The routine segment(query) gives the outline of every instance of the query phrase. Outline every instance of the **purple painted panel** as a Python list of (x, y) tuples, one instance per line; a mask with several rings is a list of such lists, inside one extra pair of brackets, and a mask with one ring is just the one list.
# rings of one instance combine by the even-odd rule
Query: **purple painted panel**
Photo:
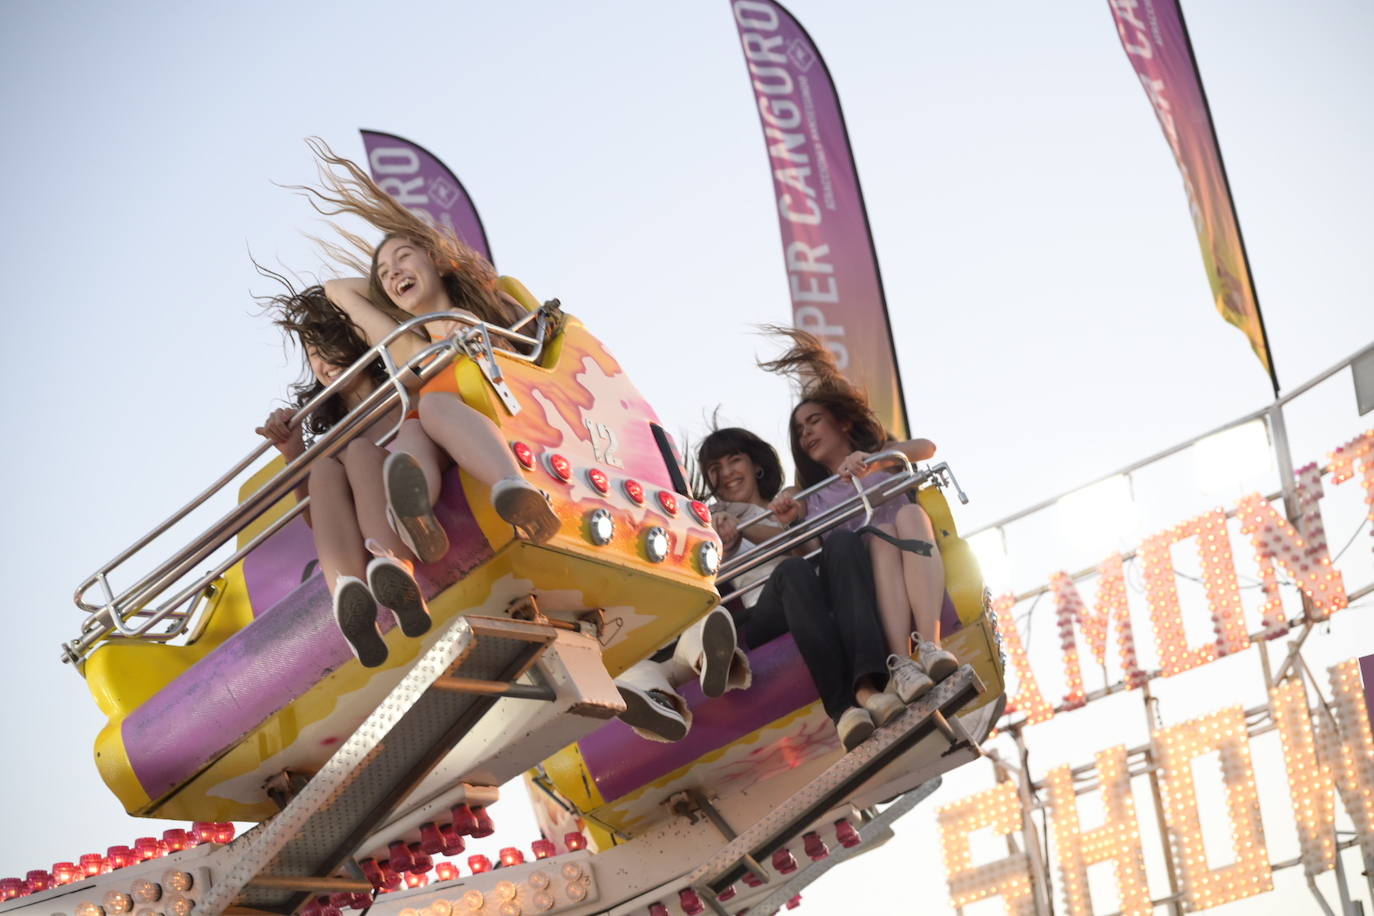
[[(260, 611), (252, 624), (229, 639), (126, 718), (121, 729), (130, 765), (150, 798), (157, 799), (181, 785), (353, 656), (334, 622), (331, 602), (320, 573), (316, 572), (265, 611)], [(455, 469), (445, 475), (443, 494), (434, 511), (450, 535), (450, 549), (441, 560), (417, 569), (417, 580), (430, 598), (461, 579), (493, 555), (490, 545), (472, 517)], [(382, 614), (382, 630), (389, 630), (395, 623), (390, 614)]]
[(243, 573), (250, 600), (256, 614), (274, 606), (302, 584), (315, 569), (316, 554), (312, 531), (303, 517), (299, 515), (243, 560)]
[(669, 744), (647, 741), (618, 720), (614, 720), (579, 742), (582, 755), (602, 797), (610, 802), (819, 699), (815, 686), (790, 634), (786, 634), (749, 653), (753, 674), (753, 687), (743, 691), (732, 691), (713, 699), (706, 699), (695, 681), (677, 688), (693, 710), (694, 718), (689, 734), (680, 741)]

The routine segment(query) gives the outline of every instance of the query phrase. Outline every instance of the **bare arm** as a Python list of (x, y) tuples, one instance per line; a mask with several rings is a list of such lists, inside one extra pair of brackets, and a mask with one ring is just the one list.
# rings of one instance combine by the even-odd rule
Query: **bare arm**
[(900, 451), (910, 460), (914, 462), (921, 461), (927, 461), (935, 455), (937, 449), (935, 443), (928, 439), (919, 438), (898, 442), (889, 442), (882, 447), (884, 451), (893, 450)]
[[(378, 308), (368, 297), (369, 285), (367, 279), (357, 277), (328, 280), (323, 284), (327, 298), (347, 315), (360, 330), (369, 346), (375, 345), (398, 327), (398, 323), (392, 316)], [(387, 347), (398, 362), (407, 360), (421, 350), (427, 342), (418, 334), (406, 334), (392, 341)]]

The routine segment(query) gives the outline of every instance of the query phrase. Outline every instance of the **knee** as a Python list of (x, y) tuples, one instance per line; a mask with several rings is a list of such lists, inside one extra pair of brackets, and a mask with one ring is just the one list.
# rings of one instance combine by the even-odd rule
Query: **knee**
[(419, 422), (422, 427), (427, 427), (436, 422), (442, 422), (471, 409), (456, 396), (447, 392), (435, 392), (421, 397), (418, 408)]
[(313, 465), (308, 480), (308, 491), (312, 499), (320, 493), (327, 491), (336, 491), (346, 484), (346, 474), (343, 466), (340, 461), (334, 458), (325, 458), (316, 461)]
[(375, 443), (365, 437), (361, 436), (349, 442), (342, 452), (341, 460), (345, 468), (350, 468), (365, 463), (374, 463), (384, 455), (384, 450)]
[(900, 532), (912, 536), (919, 536), (927, 540), (933, 540), (933, 528), (929, 517), (922, 507), (915, 503), (911, 503), (902, 506), (895, 515), (895, 522)]

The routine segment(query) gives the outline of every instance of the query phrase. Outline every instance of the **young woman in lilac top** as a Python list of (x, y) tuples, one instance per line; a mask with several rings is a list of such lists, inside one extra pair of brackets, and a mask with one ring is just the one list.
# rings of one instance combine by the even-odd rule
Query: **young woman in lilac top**
[[(867, 397), (844, 378), (829, 351), (813, 335), (790, 329), (777, 329), (791, 338), (793, 346), (778, 359), (762, 364), (767, 370), (796, 375), (802, 379), (801, 403), (793, 410), (789, 435), (799, 489), (809, 488), (835, 474), (841, 479), (799, 501), (794, 495), (798, 489), (785, 490), (771, 504), (779, 521), (790, 524), (830, 509), (855, 495), (854, 478), (865, 478), (866, 487), (895, 472), (868, 465), (871, 454), (897, 450), (913, 462), (931, 459), (937, 448), (929, 439), (893, 440), (866, 402)], [(887, 689), (909, 703), (957, 668), (955, 656), (940, 647), (940, 617), (945, 591), (944, 570), (929, 517), (913, 498), (895, 497), (876, 509), (866, 526), (860, 515), (832, 529), (862, 532), (868, 544), (880, 617), (888, 646), (891, 676)]]

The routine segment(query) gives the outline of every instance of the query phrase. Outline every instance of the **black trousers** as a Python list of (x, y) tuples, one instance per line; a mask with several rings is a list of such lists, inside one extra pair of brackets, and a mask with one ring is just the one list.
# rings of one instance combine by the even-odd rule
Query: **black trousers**
[(773, 570), (753, 606), (742, 614), (741, 632), (748, 647), (757, 647), (790, 631), (811, 675), (828, 715), (834, 720), (855, 703), (854, 690), (858, 681), (868, 676), (879, 689), (886, 683), (887, 646), (878, 616), (872, 571), (867, 551), (860, 536), (847, 531), (835, 531), (825, 539), (817, 571), (801, 557), (789, 557)]

